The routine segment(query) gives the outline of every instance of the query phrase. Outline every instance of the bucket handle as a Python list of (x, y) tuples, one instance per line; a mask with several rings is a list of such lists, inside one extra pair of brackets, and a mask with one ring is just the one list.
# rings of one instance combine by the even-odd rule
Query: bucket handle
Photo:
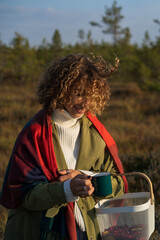
[(115, 173), (111, 173), (111, 176), (119, 176), (126, 175), (124, 176), (138, 175), (144, 177), (148, 182), (150, 190), (151, 202), (152, 206), (154, 203), (154, 199), (153, 188), (152, 183), (150, 179), (146, 174), (139, 172), (133, 172), (129, 173), (125, 173), (119, 174)]

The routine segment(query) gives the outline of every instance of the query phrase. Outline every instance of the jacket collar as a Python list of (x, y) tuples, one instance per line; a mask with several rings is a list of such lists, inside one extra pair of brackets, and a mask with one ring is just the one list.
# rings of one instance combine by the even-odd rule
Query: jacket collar
[(91, 121), (85, 116), (82, 118), (81, 133), (81, 141), (80, 145), (79, 154), (76, 166), (76, 169), (90, 170), (90, 169), (93, 164), (98, 158), (102, 152), (102, 147), (105, 148), (105, 144), (103, 140), (94, 127)]
[[(81, 120), (81, 137), (79, 153), (76, 166), (76, 169), (89, 170), (93, 164), (98, 158), (101, 153), (102, 148), (98, 147), (102, 144), (105, 148), (105, 143), (101, 137), (97, 132), (93, 126), (92, 122), (85, 116), (83, 116)], [(67, 169), (67, 165), (61, 148), (58, 138), (58, 135), (56, 131), (56, 127), (54, 123), (54, 121), (52, 125), (53, 127), (53, 142), (55, 153), (57, 157), (57, 162), (58, 168), (59, 170), (66, 169)]]

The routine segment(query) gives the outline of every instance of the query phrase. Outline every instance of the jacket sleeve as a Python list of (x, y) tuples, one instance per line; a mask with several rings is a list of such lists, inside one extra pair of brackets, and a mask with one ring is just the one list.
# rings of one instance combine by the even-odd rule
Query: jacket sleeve
[(49, 209), (54, 207), (57, 208), (67, 203), (63, 187), (64, 182), (55, 182), (53, 183), (40, 183), (33, 188), (26, 194), (25, 195), (22, 203), (22, 207), (23, 207), (26, 209), (34, 211), (41, 211)]

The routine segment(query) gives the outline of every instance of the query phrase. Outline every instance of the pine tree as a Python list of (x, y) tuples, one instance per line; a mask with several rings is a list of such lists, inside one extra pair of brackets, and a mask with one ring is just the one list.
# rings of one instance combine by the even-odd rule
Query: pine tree
[(58, 29), (57, 28), (54, 32), (52, 39), (52, 46), (56, 49), (61, 49), (62, 47), (62, 42), (60, 33)]
[(120, 38), (121, 34), (125, 33), (123, 32), (125, 31), (121, 28), (120, 24), (121, 20), (125, 17), (122, 15), (121, 16), (121, 11), (122, 7), (117, 6), (117, 2), (115, 1), (114, 1), (111, 7), (112, 8), (106, 7), (105, 8), (105, 14), (106, 15), (102, 16), (102, 24), (92, 21), (89, 23), (93, 26), (95, 26), (103, 28), (102, 31), (105, 34), (111, 34), (113, 37), (113, 44), (114, 42), (115, 46)]

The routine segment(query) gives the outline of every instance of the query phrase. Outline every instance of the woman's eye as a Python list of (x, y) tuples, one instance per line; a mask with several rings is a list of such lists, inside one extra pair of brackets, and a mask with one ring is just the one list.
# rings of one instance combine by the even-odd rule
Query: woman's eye
[(75, 95), (79, 97), (81, 97), (85, 95), (85, 91), (80, 92), (76, 92), (75, 90)]
[(84, 95), (79, 93), (77, 94), (75, 95), (79, 97), (83, 96)]

